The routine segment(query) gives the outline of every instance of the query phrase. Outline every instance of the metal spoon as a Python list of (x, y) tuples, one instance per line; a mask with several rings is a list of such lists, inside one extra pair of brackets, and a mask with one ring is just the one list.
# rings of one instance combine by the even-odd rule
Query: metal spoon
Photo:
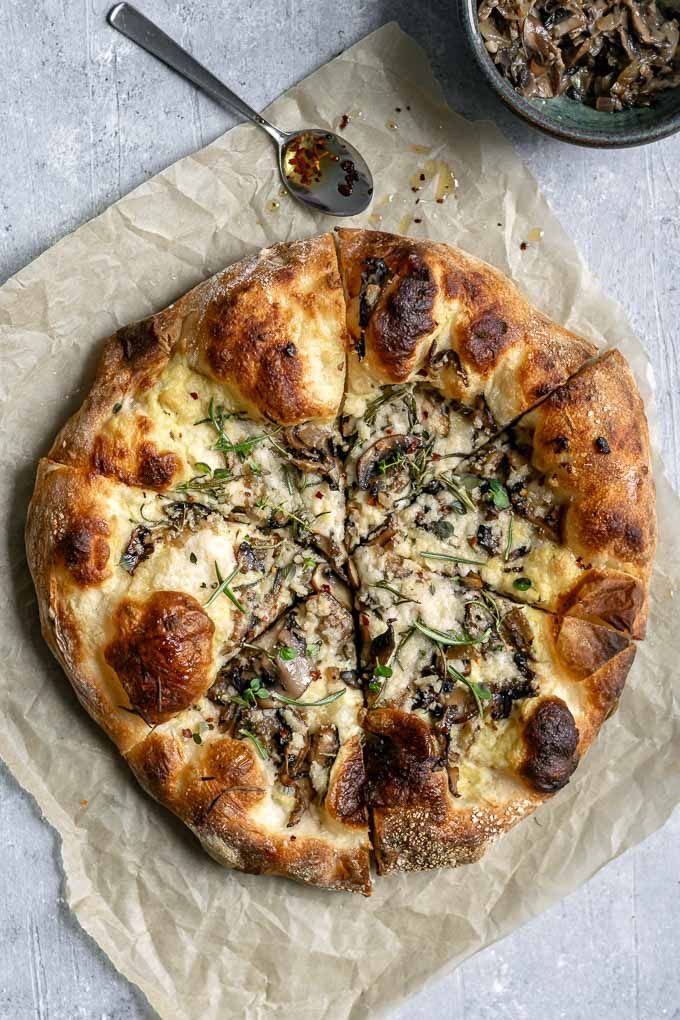
[(280, 172), (283, 183), (294, 198), (318, 211), (337, 216), (351, 216), (362, 212), (370, 203), (374, 191), (371, 171), (358, 151), (337, 135), (321, 129), (304, 129), (294, 132), (283, 132), (264, 119), (173, 40), (131, 5), (119, 2), (108, 14), (109, 23), (120, 32), (199, 87), (218, 103), (240, 114), (266, 131), (277, 145)]

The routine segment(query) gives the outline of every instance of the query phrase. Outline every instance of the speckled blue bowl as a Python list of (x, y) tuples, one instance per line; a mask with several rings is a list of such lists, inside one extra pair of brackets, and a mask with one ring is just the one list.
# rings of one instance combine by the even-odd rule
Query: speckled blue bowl
[(653, 106), (636, 108), (613, 113), (601, 112), (565, 96), (554, 99), (527, 99), (518, 94), (511, 85), (498, 71), (486, 49), (478, 27), (477, 0), (460, 0), (460, 16), (471, 50), (482, 73), (494, 91), (512, 111), (536, 128), (561, 140), (589, 147), (611, 148), (636, 146), (664, 138), (680, 130), (680, 87), (659, 94)]

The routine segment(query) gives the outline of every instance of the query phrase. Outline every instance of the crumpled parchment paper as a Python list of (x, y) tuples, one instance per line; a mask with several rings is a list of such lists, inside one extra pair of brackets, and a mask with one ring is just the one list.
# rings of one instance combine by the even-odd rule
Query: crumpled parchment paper
[[(138, 984), (163, 1018), (263, 1017), (274, 1011), (309, 1019), (373, 1016), (564, 896), (618, 854), (659, 827), (680, 800), (679, 628), (676, 590), (680, 581), (679, 507), (656, 456), (661, 553), (654, 581), (648, 641), (640, 649), (622, 703), (572, 782), (549, 805), (502, 840), (481, 863), (455, 871), (411, 875), (380, 880), (371, 899), (315, 891), (285, 881), (232, 874), (210, 861), (183, 826), (139, 791), (127, 768), (80, 707), (40, 637), (35, 600), (24, 557), (23, 526), (37, 459), (87, 390), (102, 338), (121, 325), (160, 309), (200, 280), (258, 247), (330, 228), (335, 222), (311, 215), (280, 193), (271, 143), (256, 128), (241, 126), (157, 176), (48, 251), (0, 289), (0, 510), (4, 535), (0, 597), (0, 753), (61, 835), (68, 900), (81, 923), (128, 978)], [(366, 155), (378, 182), (373, 208), (355, 222), (454, 242), (506, 271), (549, 315), (602, 344), (619, 344), (632, 363), (654, 425), (654, 395), (649, 363), (621, 309), (603, 294), (512, 148), (492, 125), (467, 122), (446, 108), (423, 53), (396, 25), (388, 25), (330, 62), (271, 106), (271, 117), (286, 127), (310, 123), (335, 128), (348, 112), (347, 137)]]

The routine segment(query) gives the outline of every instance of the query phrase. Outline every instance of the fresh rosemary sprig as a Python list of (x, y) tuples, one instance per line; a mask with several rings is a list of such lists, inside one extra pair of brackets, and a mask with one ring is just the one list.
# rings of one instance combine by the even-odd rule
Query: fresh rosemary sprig
[(426, 551), (421, 553), (423, 558), (441, 561), (446, 561), (469, 565), (486, 565), (486, 561), (480, 561), (450, 554), (434, 552), (428, 552)]
[(257, 736), (249, 730), (243, 728), (238, 730), (238, 735), (247, 739), (252, 743), (261, 759), (266, 761), (268, 758), (268, 754)]
[(477, 637), (474, 637), (464, 630), (458, 634), (448, 631), (443, 631), (429, 627), (419, 618), (414, 621), (414, 625), (417, 630), (434, 642), (440, 644), (447, 646), (455, 646), (478, 645), (483, 644), (488, 638), (490, 634), (489, 628)]
[(218, 565), (215, 560), (215, 571), (218, 584), (207, 601), (204, 603), (204, 607), (208, 607), (219, 595), (224, 594), (236, 607), (240, 612), (245, 614), (246, 610), (238, 600), (234, 593), (229, 586), (234, 578), (239, 572), (239, 566), (235, 567), (231, 574), (227, 578), (223, 578)]

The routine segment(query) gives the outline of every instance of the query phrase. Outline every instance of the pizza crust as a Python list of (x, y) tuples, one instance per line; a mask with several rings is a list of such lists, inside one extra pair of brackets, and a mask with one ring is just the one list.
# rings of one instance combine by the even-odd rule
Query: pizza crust
[[(147, 320), (122, 328), (106, 342), (92, 388), (78, 413), (65, 425), (40, 465), (27, 524), (27, 550), (45, 637), (86, 710), (112, 738), (146, 791), (184, 820), (215, 859), (244, 871), (290, 876), (325, 888), (370, 892), (367, 798), (379, 872), (454, 865), (478, 859), (491, 840), (523, 818), (564, 782), (615, 707), (646, 622), (648, 587), (655, 546), (654, 493), (644, 410), (625, 362), (617, 353), (594, 361), (595, 347), (534, 310), (505, 277), (478, 260), (446, 245), (360, 230), (343, 230), (308, 240), (276, 245), (224, 271)], [(369, 591), (355, 552), (348, 563), (344, 546), (345, 480), (338, 459), (341, 426), (362, 420), (369, 403), (392, 387), (411, 387), (420, 405), (440, 417), (443, 457), (468, 455), (518, 419), (534, 460), (566, 507), (566, 544), (584, 566), (583, 577), (562, 592), (552, 614), (527, 609), (553, 672), (499, 724), (482, 728), (460, 760), (458, 792), (440, 761), (426, 713), (396, 704), (367, 702), (365, 718), (356, 689), (323, 711), (340, 736), (315, 806), (293, 816), (272, 757), (259, 755), (256, 741), (233, 732), (210, 685), (246, 640), (277, 641), (275, 628), (286, 612), (339, 596), (334, 568), (359, 585), (359, 601)], [(364, 446), (395, 431), (388, 412), (362, 430)], [(357, 450), (346, 457), (350, 498), (363, 499)], [(472, 427), (450, 428), (454, 414), (476, 417)], [(237, 591), (210, 593), (232, 572)], [(269, 535), (271, 549), (252, 549), (253, 535)], [(324, 664), (335, 678), (349, 666), (346, 660)], [(300, 484), (291, 492), (288, 471), (293, 464)]]

